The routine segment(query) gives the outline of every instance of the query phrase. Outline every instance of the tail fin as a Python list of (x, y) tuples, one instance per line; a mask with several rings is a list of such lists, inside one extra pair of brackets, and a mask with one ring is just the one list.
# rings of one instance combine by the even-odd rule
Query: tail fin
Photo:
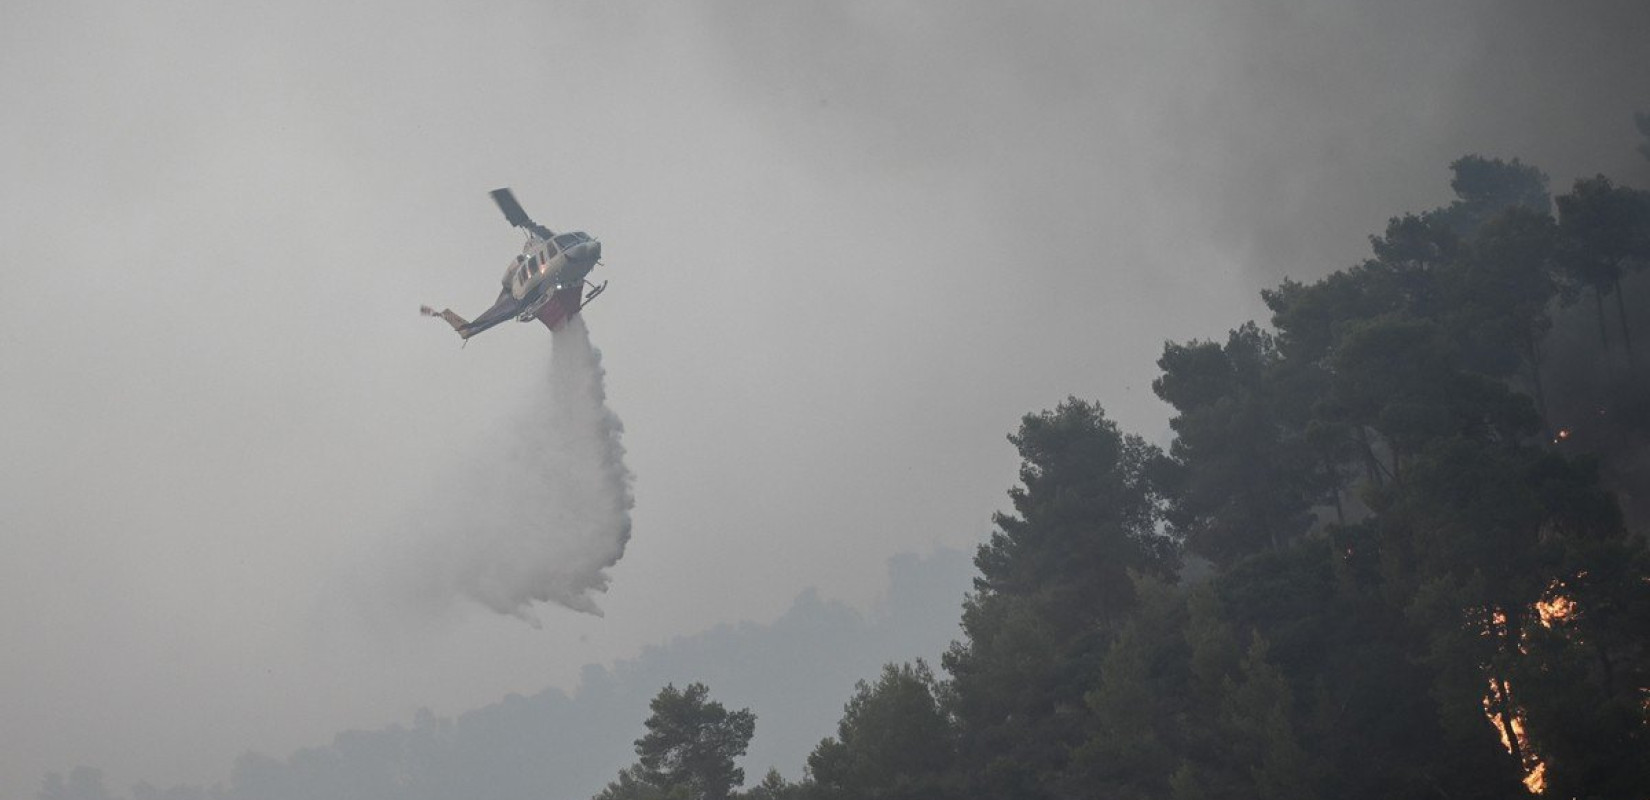
[(471, 323), (449, 309), (445, 309), (439, 312), (427, 305), (420, 308), (420, 314), (427, 316), (438, 317), (444, 320), (465, 339), (469, 338), (469, 334), (464, 330)]

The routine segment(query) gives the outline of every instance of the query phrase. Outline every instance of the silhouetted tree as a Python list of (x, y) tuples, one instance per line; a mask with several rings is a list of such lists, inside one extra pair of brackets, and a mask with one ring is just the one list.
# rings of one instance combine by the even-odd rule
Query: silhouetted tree
[(1622, 340), (1630, 361), (1634, 358), (1621, 280), (1625, 271), (1640, 271), (1650, 262), (1650, 194), (1615, 184), (1601, 175), (1590, 179), (1578, 180), (1570, 193), (1557, 198), (1561, 239), (1559, 250), (1560, 264), (1575, 281), (1593, 289), (1602, 344), (1609, 349), (1609, 338), (1606, 330), (1603, 297), (1612, 293), (1616, 296)]
[(1548, 178), (1542, 171), (1515, 158), (1508, 162), (1495, 158), (1467, 155), (1449, 164), (1453, 176), (1450, 184), (1458, 198), (1448, 206), (1435, 212), (1459, 236), (1467, 238), (1475, 234), (1483, 224), (1509, 209), (1517, 208), (1543, 215), (1549, 214), (1552, 202), (1547, 188)]
[(939, 686), (929, 668), (920, 660), (915, 664), (887, 665), (874, 685), (860, 680), (839, 724), (837, 737), (824, 739), (807, 759), (815, 797), (834, 800), (883, 799), (935, 800), (955, 794), (956, 788), (948, 785), (955, 762), (955, 736), (949, 719), (938, 703)]
[(40, 800), (114, 800), (103, 784), (103, 774), (100, 770), (83, 766), (76, 766), (65, 779), (60, 773), (52, 772), (45, 776), (42, 788), (35, 796)]
[(747, 708), (729, 713), (720, 702), (710, 701), (708, 686), (695, 682), (682, 691), (669, 684), (650, 702), (651, 716), (644, 722), (648, 732), (634, 743), (640, 761), (620, 773), (618, 780), (597, 796), (600, 800), (652, 800), (656, 798), (684, 798), (688, 800), (725, 800), (744, 779), (744, 771), (735, 765), (735, 759), (745, 754), (754, 732), (755, 716)]
[(1308, 509), (1331, 494), (1334, 482), (1323, 452), (1307, 439), (1302, 412), (1291, 415), (1286, 392), (1293, 388), (1271, 336), (1249, 323), (1231, 333), (1224, 347), (1213, 342), (1168, 343), (1158, 363), (1164, 374), (1153, 382), (1153, 390), (1180, 413), (1169, 423), (1176, 436), (1160, 476), (1167, 502), (1166, 519), (1192, 551), (1221, 564), (1263, 548), (1277, 548), (1304, 533), (1312, 522)]
[(1178, 753), (1185, 743), (1180, 723), (1196, 713), (1198, 706), (1187, 690), (1187, 649), (1181, 633), (1186, 628), (1183, 600), (1168, 583), (1141, 575), (1135, 582), (1139, 603), (1102, 658), (1091, 689), (1083, 696), (1087, 718), (1082, 742), (1073, 751), (1070, 765), (1059, 781), (1059, 794), (1064, 797), (1148, 798), (1161, 796)]
[(1523, 365), (1544, 421), (1548, 414), (1542, 372), (1544, 338), (1553, 325), (1548, 309), (1559, 292), (1555, 260), (1558, 241), (1557, 225), (1549, 213), (1514, 206), (1483, 223), (1470, 244), (1470, 251), (1445, 275), (1452, 306), (1446, 321), (1464, 350), (1464, 363), (1474, 370), (1497, 377), (1512, 375)]
[(997, 530), (978, 551), (976, 593), (964, 603), (963, 627), (966, 639), (947, 652), (943, 663), (954, 679), (950, 706), (961, 727), (962, 754), (974, 793), (1043, 797), (1085, 728), (1083, 698), (1096, 672), (1110, 636), (1136, 603), (1132, 573), (1170, 577), (1177, 563), (1174, 544), (1158, 532), (1161, 502), (1148, 474), (1162, 453), (1138, 437), (1123, 435), (1098, 405), (1071, 398), (1053, 410), (1024, 417), (1019, 431), (1009, 438), (1022, 455), (1021, 485), (1009, 491), (1017, 514), (996, 514)]
[(776, 769), (770, 769), (758, 785), (738, 796), (744, 800), (805, 800), (809, 795), (810, 787), (806, 784), (787, 782)]

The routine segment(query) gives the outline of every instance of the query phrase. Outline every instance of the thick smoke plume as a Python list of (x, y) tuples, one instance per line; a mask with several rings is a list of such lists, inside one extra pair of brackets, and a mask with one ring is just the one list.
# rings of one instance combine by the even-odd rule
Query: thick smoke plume
[(475, 465), (474, 480), (458, 484), (473, 487), (459, 505), (467, 510), (441, 525), (424, 591), (471, 598), (491, 609), (538, 624), (532, 605), (550, 601), (577, 611), (601, 615), (593, 596), (606, 590), (609, 579), (605, 571), (622, 557), (631, 532), (632, 476), (625, 465), (621, 422), (607, 407), (600, 353), (591, 343), (583, 318), (575, 315), (553, 338), (552, 357), (543, 395), (506, 428), (506, 436)]

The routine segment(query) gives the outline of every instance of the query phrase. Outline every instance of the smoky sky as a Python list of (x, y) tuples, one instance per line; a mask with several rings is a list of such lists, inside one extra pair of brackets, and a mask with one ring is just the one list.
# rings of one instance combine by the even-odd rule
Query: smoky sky
[[(1264, 312), (1256, 293), (1286, 276), (1311, 278), (1356, 262), (1389, 216), (1446, 202), (1449, 161), (1466, 153), (1520, 158), (1549, 172), (1556, 190), (1598, 171), (1645, 186), (1631, 113), (1650, 106), (1650, 11), (1642, 2), (1490, 2), (968, 3), (383, 3), (116, 3), (0, 4), (0, 545), (0, 718), (0, 795), (27, 796), (45, 771), (99, 765), (115, 785), (213, 782), (243, 750), (280, 753), (429, 708), (442, 715), (576, 681), (579, 670), (721, 622), (774, 619), (805, 585), (863, 606), (883, 587), (881, 566), (892, 554), (979, 542), (1015, 473), (1007, 435), (1020, 417), (1074, 394), (1099, 401), (1127, 428), (1161, 442), (1167, 413), (1148, 390), (1163, 341), (1215, 336)], [(476, 313), (521, 242), (485, 197), (507, 184), (537, 220), (601, 237), (609, 291), (586, 312), (635, 482), (632, 536), (595, 617), (547, 609), (537, 630), (472, 604), (429, 614), (374, 598), (370, 576), (418, 561), (399, 535), (409, 517), (460, 485), (453, 468), (508, 432), (540, 382), (550, 343), (534, 326), (501, 326), (460, 349), (449, 331), (416, 316), (421, 303)]]
[(1285, 274), (1315, 275), (1344, 265), (1385, 218), (1446, 195), (1448, 161), (1472, 151), (1541, 164), (1561, 185), (1596, 172), (1644, 174), (1630, 115), (1649, 101), (1643, 45), (1650, 18), (1642, 3), (1461, 2), (1257, 2), (1171, 2), (1140, 10), (1106, 3), (1049, 3), (1033, 11), (981, 3), (964, 12), (881, 4), (810, 4), (801, 9), (721, 4), (707, 16), (725, 78), (757, 98), (766, 118), (803, 152), (878, 174), (960, 173), (1005, 194), (1000, 205), (1049, 211), (1029, 196), (1056, 194), (1065, 205), (1109, 194), (1118, 183), (1144, 201), (1172, 195), (1164, 221), (1199, 239), (1216, 238), (1263, 282)]

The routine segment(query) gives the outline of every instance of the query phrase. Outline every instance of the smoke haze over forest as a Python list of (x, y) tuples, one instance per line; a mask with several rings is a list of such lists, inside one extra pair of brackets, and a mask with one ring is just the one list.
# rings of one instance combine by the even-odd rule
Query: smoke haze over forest
[[(615, 665), (671, 638), (781, 618), (805, 586), (845, 608), (875, 609), (891, 556), (975, 547), (1016, 479), (1016, 452), (1002, 440), (1022, 417), (1071, 395), (1098, 400), (1124, 428), (1166, 444), (1171, 410), (1151, 393), (1163, 342), (1214, 337), (1269, 313), (1258, 293), (1287, 277), (1311, 281), (1364, 259), (1389, 217), (1447, 204), (1451, 161), (1470, 152), (1523, 161), (1547, 172), (1554, 195), (1597, 173), (1650, 188), (1632, 112), (1650, 109), (1650, 7), (1636, 0), (1160, 3), (692, 5), (609, 3), (124, 4), (91, 1), (0, 6), (0, 358), (0, 719), (0, 797), (29, 797), (46, 773), (94, 765), (112, 788), (221, 783), (249, 750), (279, 758), (348, 730), (379, 730), (427, 708), (439, 719), (547, 690), (577, 696), (585, 664)], [(595, 499), (616, 524), (562, 597), (517, 582), (498, 592), (442, 575), (461, 602), (400, 607), (396, 576), (427, 575), (432, 554), (409, 529), (463, 524), (497, 445), (523, 431), (523, 404), (545, 394), (551, 342), (539, 326), (503, 326), (465, 347), (413, 311), (424, 302), (480, 311), (519, 243), (484, 194), (507, 184), (541, 222), (601, 237), (609, 291), (586, 312), (634, 488)], [(581, 607), (605, 580), (601, 619), (544, 603)], [(537, 616), (538, 630), (488, 609)]]

